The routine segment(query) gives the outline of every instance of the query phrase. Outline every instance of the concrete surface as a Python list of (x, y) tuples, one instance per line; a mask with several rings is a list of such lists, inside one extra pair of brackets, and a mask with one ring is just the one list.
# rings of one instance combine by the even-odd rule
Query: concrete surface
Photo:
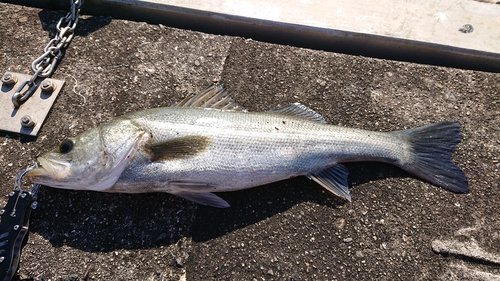
[[(438, 44), (444, 46), (450, 46), (491, 53), (500, 53), (500, 46), (496, 43), (500, 38), (498, 31), (500, 24), (500, 5), (481, 1), (469, 0), (430, 0), (414, 2), (410, 1), (387, 0), (377, 1), (376, 5), (370, 0), (359, 0), (354, 2), (347, 0), (330, 1), (312, 0), (248, 0), (244, 1), (234, 0), (214, 0), (210, 1), (192, 0), (99, 0), (94, 3), (88, 0), (86, 4), (96, 6), (105, 4), (114, 5), (120, 7), (127, 5), (129, 10), (145, 8), (151, 8), (159, 10), (175, 10), (200, 14), (210, 17), (218, 17), (251, 22), (257, 25), (265, 21), (286, 26), (299, 26), (303, 28), (320, 29), (328, 30), (332, 33), (346, 33), (346, 37), (352, 36), (375, 35)], [(471, 25), (473, 29), (463, 30), (465, 24)]]
[[(349, 164), (352, 202), (346, 202), (330, 194), (307, 178), (298, 178), (244, 191), (221, 194), (232, 206), (228, 209), (217, 209), (201, 206), (167, 194), (126, 195), (60, 190), (42, 186), (38, 208), (33, 214), (29, 240), (22, 254), (18, 280), (374, 280), (500, 280), (500, 266), (497, 262), (500, 254), (499, 172), (500, 166), (500, 74), (421, 65), (338, 54), (264, 43), (236, 37), (219, 36), (103, 17), (87, 17), (79, 22), (77, 34), (53, 77), (67, 81), (37, 139), (20, 138), (3, 132), (0, 141), (0, 195), (9, 193), (18, 171), (32, 163), (38, 155), (58, 145), (60, 141), (126, 112), (170, 104), (181, 99), (188, 92), (201, 90), (214, 82), (225, 83), (236, 101), (250, 110), (267, 110), (298, 101), (316, 110), (333, 124), (383, 131), (402, 129), (443, 120), (458, 120), (462, 125), (463, 139), (452, 159), (469, 176), (470, 194), (453, 194), (419, 180), (392, 166), (374, 163)], [(38, 56), (55, 30), (55, 22), (66, 13), (0, 4), (0, 70), (28, 73), (31, 60)], [(6, 204), (6, 197), (2, 197), (0, 204)]]
[[(244, 37), (260, 41), (354, 55), (359, 55), (394, 60), (494, 72), (500, 72), (500, 48), (497, 43), (500, 39), (498, 29), (500, 25), (500, 5), (493, 0), (437, 0), (416, 1), (380, 0), (375, 2), (368, 0), (349, 1), (345, 0), (330, 1), (308, 0), (275, 0), (271, 1), (255, 0), (215, 0), (209, 1), (189, 0), (86, 0), (81, 10), (81, 14), (97, 16), (110, 16), (117, 19), (145, 22), (210, 33)], [(14, 4), (39, 8), (56, 10), (60, 9), (69, 10), (68, 0), (3, 0)]]

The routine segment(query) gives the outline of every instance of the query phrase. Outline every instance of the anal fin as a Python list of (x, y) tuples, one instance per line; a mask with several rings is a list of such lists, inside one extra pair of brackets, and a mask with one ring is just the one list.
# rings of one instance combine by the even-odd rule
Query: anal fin
[(313, 180), (331, 192), (340, 197), (344, 198), (349, 201), (351, 201), (351, 197), (349, 193), (347, 180), (348, 174), (348, 169), (344, 165), (338, 164), (328, 168), (316, 173), (309, 175), (309, 178)]

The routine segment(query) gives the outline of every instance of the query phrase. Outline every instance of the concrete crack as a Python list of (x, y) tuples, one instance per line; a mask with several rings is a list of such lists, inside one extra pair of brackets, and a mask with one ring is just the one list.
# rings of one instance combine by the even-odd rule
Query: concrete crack
[(471, 238), (471, 240), (467, 242), (461, 242), (453, 240), (434, 240), (432, 243), (432, 249), (437, 253), (449, 255), (460, 256), (469, 258), (473, 260), (481, 261), (486, 263), (495, 265), (500, 266), (500, 256), (488, 252), (484, 250), (480, 247), (475, 239)]

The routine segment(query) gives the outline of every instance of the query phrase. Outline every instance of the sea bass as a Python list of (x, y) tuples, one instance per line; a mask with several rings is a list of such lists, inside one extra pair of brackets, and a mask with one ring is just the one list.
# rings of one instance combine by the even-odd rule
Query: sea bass
[(245, 189), (299, 176), (307, 176), (331, 192), (350, 201), (347, 178), (349, 170), (341, 163), (359, 161), (378, 161), (392, 164), (433, 184), (457, 193), (468, 192), (468, 184), (465, 174), (449, 159), (461, 139), (459, 122), (441, 122), (412, 129), (390, 132), (379, 132), (329, 125), (321, 115), (299, 103), (266, 112), (247, 112), (237, 105), (221, 86), (213, 86), (198, 94), (187, 98), (178, 104), (171, 107), (149, 109), (127, 114), (100, 125), (75, 137), (64, 140), (60, 146), (38, 158), (39, 167), (28, 172), (27, 176), (32, 182), (57, 188), (129, 193), (166, 192), (202, 204), (217, 207), (229, 207), (228, 203), (213, 193)]

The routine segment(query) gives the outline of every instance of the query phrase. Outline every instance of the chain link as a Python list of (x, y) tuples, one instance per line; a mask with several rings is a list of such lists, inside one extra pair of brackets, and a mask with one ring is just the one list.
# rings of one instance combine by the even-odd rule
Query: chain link
[[(56, 26), (58, 32), (53, 39), (51, 39), (44, 49), (44, 54), (43, 54), (32, 62), (31, 69), (34, 74), (30, 79), (21, 84), (21, 85), (12, 97), (12, 101), (16, 109), (18, 107), (32, 96), (38, 86), (35, 83), (36, 78), (45, 78), (50, 76), (53, 72), (58, 62), (61, 58), (63, 53), (62, 50), (66, 48), (74, 37), (74, 31), (78, 22), (78, 18), (81, 6), (83, 5), (84, 0), (71, 0), (70, 2), (71, 6), (68, 14), (59, 20)], [(22, 92), (27, 85), (28, 87), (27, 91)]]

